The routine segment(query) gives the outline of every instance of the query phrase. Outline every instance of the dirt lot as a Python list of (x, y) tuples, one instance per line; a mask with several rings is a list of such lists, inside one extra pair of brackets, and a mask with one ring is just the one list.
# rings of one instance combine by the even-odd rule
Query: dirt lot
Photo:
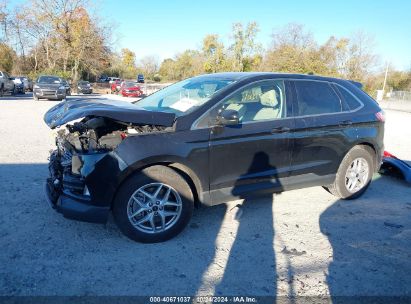
[[(203, 208), (196, 212), (189, 227), (178, 237), (165, 243), (149, 245), (135, 243), (122, 236), (111, 219), (107, 225), (90, 224), (67, 220), (49, 208), (43, 198), (42, 184), (46, 176), (48, 151), (53, 148), (53, 132), (42, 122), (42, 115), (56, 102), (48, 101), (35, 102), (30, 98), (2, 98), (0, 102), (0, 210), (0, 295), (246, 295), (325, 295), (329, 296), (350, 295), (411, 295), (411, 187), (400, 180), (376, 175), (370, 188), (362, 198), (354, 201), (340, 201), (319, 187), (287, 192), (264, 200), (236, 202), (211, 208)], [(387, 110), (386, 143), (387, 150), (407, 160), (411, 160), (411, 113)]]

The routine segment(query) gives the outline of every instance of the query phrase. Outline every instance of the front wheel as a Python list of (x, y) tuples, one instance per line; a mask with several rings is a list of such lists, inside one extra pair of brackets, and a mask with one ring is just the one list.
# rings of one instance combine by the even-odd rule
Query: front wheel
[(115, 199), (113, 210), (113, 214), (116, 222), (121, 231), (127, 236), (135, 241), (147, 243), (152, 243), (165, 241), (174, 237), (180, 233), (186, 226), (191, 218), (193, 211), (193, 195), (190, 187), (183, 177), (171, 168), (163, 166), (153, 166), (145, 169), (129, 178), (121, 187)]
[(324, 188), (334, 195), (342, 199), (355, 199), (362, 195), (366, 190), (370, 184), (374, 170), (374, 163), (373, 158), (374, 152), (369, 146), (354, 146), (346, 155), (342, 161), (337, 172), (335, 180), (333, 184), (325, 187)]
[(0, 97), (3, 97), (4, 95), (4, 88), (2, 85), (0, 88)]
[(35, 101), (39, 101), (39, 98), (35, 95), (37, 94), (33, 94), (33, 98)]

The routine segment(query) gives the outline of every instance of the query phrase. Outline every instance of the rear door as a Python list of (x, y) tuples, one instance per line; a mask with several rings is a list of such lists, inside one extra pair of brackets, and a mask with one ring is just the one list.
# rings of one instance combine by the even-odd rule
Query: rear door
[(293, 154), (292, 158), (291, 175), (293, 181), (297, 182), (317, 184), (319, 182), (325, 182), (332, 181), (341, 161), (345, 154), (352, 145), (351, 140), (355, 137), (356, 130), (352, 122), (352, 113), (346, 109), (339, 96), (334, 89), (332, 84), (326, 81), (308, 80), (293, 80), (294, 88), (294, 95), (295, 137)]

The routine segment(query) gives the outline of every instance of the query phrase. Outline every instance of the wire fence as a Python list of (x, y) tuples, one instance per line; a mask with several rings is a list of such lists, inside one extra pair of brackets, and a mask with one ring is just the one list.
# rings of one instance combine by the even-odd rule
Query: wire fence
[(411, 91), (392, 91), (392, 92), (387, 94), (387, 95), (389, 94), (389, 100), (406, 101), (407, 101), (411, 102)]

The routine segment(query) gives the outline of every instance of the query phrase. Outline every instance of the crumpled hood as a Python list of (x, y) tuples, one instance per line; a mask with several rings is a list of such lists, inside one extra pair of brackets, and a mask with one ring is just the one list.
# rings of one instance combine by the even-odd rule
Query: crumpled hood
[(47, 111), (44, 116), (44, 121), (49, 127), (53, 129), (74, 120), (88, 116), (92, 116), (109, 118), (126, 123), (159, 125), (169, 127), (173, 125), (175, 118), (175, 114), (169, 113), (148, 111), (128, 102), (94, 98), (96, 99), (72, 99), (61, 102)]

